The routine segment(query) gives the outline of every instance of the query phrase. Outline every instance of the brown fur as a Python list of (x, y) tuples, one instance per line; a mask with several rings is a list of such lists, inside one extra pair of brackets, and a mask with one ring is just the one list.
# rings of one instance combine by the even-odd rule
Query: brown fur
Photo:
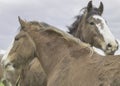
[[(46, 86), (46, 80), (47, 82), (46, 78), (47, 80), (46, 76), (47, 77), (41, 66), (41, 65), (37, 58), (36, 58), (31, 61), (33, 62), (29, 62), (31, 63), (25, 67), (21, 70), (21, 69), (14, 72), (10, 72), (10, 71), (5, 72), (6, 77), (4, 78), (6, 78), (4, 84), (9, 83), (13, 85), (11, 86), (16, 86), (16, 82), (18, 81), (18, 85), (21, 86)], [(8, 84), (7, 86), (9, 86)]]
[[(95, 53), (90, 46), (87, 45), (80, 41), (78, 41), (78, 43), (72, 41), (74, 41), (79, 40), (61, 31), (60, 30), (56, 31), (52, 28), (49, 28), (49, 30), (45, 30), (48, 28), (44, 28), (41, 24), (37, 23), (25, 22), (21, 20), (19, 21), (25, 24), (24, 28), (21, 28), (21, 30), (19, 34), (16, 36), (23, 34), (26, 36), (21, 36), (16, 44), (13, 46), (13, 50), (11, 50), (9, 55), (8, 58), (10, 61), (11, 62), (14, 64), (18, 63), (18, 60), (14, 60), (22, 58), (19, 60), (20, 64), (19, 64), (18, 68), (24, 63), (28, 62), (33, 59), (36, 55), (37, 56), (48, 77), (47, 80), (47, 86), (118, 86), (120, 85), (119, 81), (120, 77), (120, 63), (119, 65), (120, 60), (120, 56), (101, 56)], [(17, 54), (16, 52), (22, 52), (23, 49), (28, 51), (25, 53), (18, 53), (23, 56), (21, 57), (11, 57), (15, 54)], [(16, 45), (19, 44), (19, 47), (20, 49), (17, 48), (15, 52), (14, 51), (13, 51), (15, 47), (14, 46)], [(27, 43), (29, 43), (29, 46), (22, 47)], [(65, 34), (63, 36), (61, 33), (61, 32)], [(72, 40), (70, 43), (69, 40)]]
[(19, 81), (20, 86), (46, 86), (47, 82), (46, 83), (47, 79), (46, 81), (47, 78), (45, 77), (47, 77), (41, 66), (41, 65), (38, 60), (37, 58), (33, 60), (32, 61), (30, 64), (30, 66), (24, 69), (21, 75), (20, 82)]

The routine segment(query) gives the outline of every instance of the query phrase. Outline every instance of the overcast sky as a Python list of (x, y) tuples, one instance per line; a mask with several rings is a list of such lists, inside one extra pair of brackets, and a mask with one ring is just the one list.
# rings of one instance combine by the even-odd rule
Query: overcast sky
[[(14, 37), (16, 33), (19, 26), (18, 20), (17, 17), (19, 16), (24, 19), (28, 21), (32, 20), (43, 21), (47, 23), (57, 27), (63, 30), (64, 30), (68, 29), (65, 27), (69, 25), (74, 21), (74, 16), (75, 16), (80, 13), (79, 12), (80, 9), (86, 6), (89, 0), (0, 0), (0, 49), (7, 49), (11, 41)], [(103, 15), (104, 17), (107, 21), (110, 28), (112, 32), (118, 40), (119, 39), (120, 39), (120, 18), (120, 9), (119, 11), (120, 5), (120, 0), (101, 0), (103, 2), (104, 6), (104, 13)], [(96, 6), (100, 6), (99, 5), (100, 0), (94, 0), (93, 0), (93, 4)]]

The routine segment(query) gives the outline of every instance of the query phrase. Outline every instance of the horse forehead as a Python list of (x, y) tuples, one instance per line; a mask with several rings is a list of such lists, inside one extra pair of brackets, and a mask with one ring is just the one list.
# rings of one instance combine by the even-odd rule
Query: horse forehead
[(98, 15), (93, 15), (93, 18), (98, 21), (103, 22), (101, 23), (105, 24), (105, 19), (102, 17)]

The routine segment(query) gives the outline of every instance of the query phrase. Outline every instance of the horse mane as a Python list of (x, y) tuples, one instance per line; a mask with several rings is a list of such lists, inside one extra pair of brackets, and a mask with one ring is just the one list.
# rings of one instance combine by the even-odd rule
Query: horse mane
[(66, 40), (70, 42), (76, 43), (76, 44), (85, 46), (86, 47), (90, 47), (90, 45), (82, 42), (80, 39), (76, 38), (72, 35), (61, 30), (53, 26), (49, 26), (48, 28), (43, 31), (50, 32), (52, 32), (50, 31), (54, 32), (59, 35)]
[(51, 31), (56, 33), (57, 34), (58, 34), (67, 41), (71, 43), (71, 42), (79, 45), (83, 47), (80, 49), (86, 49), (86, 47), (89, 51), (89, 57), (91, 57), (92, 56), (94, 52), (92, 48), (91, 48), (89, 44), (83, 42), (79, 39), (70, 34), (63, 31), (53, 26), (49, 26), (45, 31), (47, 31), (51, 33)]
[(83, 10), (83, 13), (81, 14), (77, 14), (79, 15), (75, 16), (75, 18), (76, 20), (69, 26), (68, 27), (70, 35), (71, 34), (75, 33), (78, 28), (79, 23), (82, 21), (82, 18), (85, 12), (86, 14), (87, 10), (87, 7), (85, 7), (81, 9), (80, 12), (81, 13)]

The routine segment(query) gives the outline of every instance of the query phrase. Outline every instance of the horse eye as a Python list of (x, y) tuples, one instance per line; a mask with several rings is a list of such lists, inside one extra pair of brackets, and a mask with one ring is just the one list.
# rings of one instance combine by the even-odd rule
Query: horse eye
[(16, 68), (17, 68), (17, 65), (14, 64), (13, 67)]
[(90, 22), (90, 25), (94, 25), (95, 23), (94, 22)]
[(15, 37), (15, 41), (18, 41), (20, 39), (17, 37)]

